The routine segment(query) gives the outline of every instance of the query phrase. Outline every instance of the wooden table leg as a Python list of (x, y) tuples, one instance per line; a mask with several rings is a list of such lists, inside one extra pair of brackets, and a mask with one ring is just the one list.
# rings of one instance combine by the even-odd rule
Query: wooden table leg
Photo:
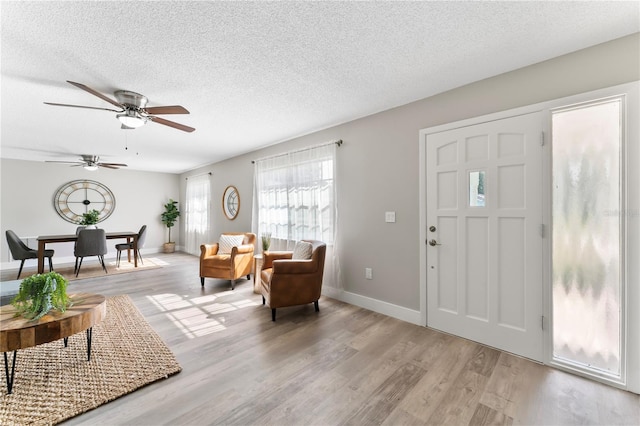
[[(130, 264), (131, 261), (131, 250), (129, 249), (127, 249), (127, 259)], [(127, 237), (126, 241), (128, 245), (131, 241), (131, 238), (129, 237)]]
[(38, 248), (37, 252), (38, 258), (37, 272), (41, 275), (44, 271), (44, 262), (45, 242), (43, 241), (38, 241)]
[(133, 237), (133, 241), (134, 267), (138, 268), (138, 239), (137, 235)]

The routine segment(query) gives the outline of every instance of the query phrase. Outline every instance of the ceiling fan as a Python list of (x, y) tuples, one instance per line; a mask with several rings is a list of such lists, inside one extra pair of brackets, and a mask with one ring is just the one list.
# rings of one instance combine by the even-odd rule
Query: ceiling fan
[(66, 104), (47, 102), (43, 102), (49, 105), (111, 111), (117, 113), (116, 117), (120, 120), (122, 129), (133, 129), (144, 125), (148, 120), (187, 132), (192, 132), (196, 129), (194, 128), (155, 116), (157, 114), (190, 114), (184, 107), (177, 105), (169, 106), (145, 107), (148, 101), (147, 97), (132, 91), (122, 90), (115, 91), (114, 95), (117, 100), (114, 100), (83, 84), (71, 81), (67, 82), (119, 108), (119, 110), (105, 108)]
[(46, 160), (46, 162), (72, 164), (72, 167), (81, 166), (90, 171), (94, 171), (101, 167), (112, 169), (118, 169), (121, 167), (127, 167), (127, 164), (119, 163), (111, 163), (101, 162), (98, 156), (86, 155), (81, 155), (82, 159), (78, 161), (62, 161)]

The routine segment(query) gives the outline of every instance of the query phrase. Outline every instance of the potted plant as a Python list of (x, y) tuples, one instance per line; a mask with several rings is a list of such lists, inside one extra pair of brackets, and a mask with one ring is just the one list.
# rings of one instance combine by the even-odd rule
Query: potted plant
[(268, 251), (269, 248), (271, 243), (271, 233), (269, 232), (264, 232), (261, 237), (262, 243), (262, 251), (264, 252)]
[(169, 199), (169, 202), (164, 205), (165, 210), (161, 215), (161, 219), (168, 229), (169, 235), (168, 242), (164, 243), (163, 248), (164, 253), (173, 253), (175, 250), (175, 242), (171, 241), (171, 229), (174, 225), (180, 215), (180, 212), (177, 207), (178, 202), (171, 199)]
[(95, 226), (99, 221), (99, 216), (100, 212), (98, 210), (92, 209), (82, 214), (82, 219), (77, 223), (80, 225), (90, 228), (92, 227), (95, 228)]
[(71, 301), (67, 295), (66, 290), (68, 282), (63, 276), (55, 272), (51, 272), (43, 274), (36, 274), (26, 278), (21, 282), (18, 294), (12, 299), (11, 303), (16, 309), (19, 315), (31, 320), (36, 320), (44, 316), (51, 310), (56, 310), (63, 312), (71, 305)]

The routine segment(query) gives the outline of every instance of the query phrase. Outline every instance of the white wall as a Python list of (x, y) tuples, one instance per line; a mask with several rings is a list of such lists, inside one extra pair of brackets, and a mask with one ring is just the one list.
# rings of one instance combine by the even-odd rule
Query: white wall
[[(346, 292), (339, 297), (350, 302), (415, 322), (419, 321), (420, 296), (419, 269), (421, 260), (418, 255), (419, 239), (419, 129), (537, 103), (640, 79), (640, 33), (629, 36), (475, 83), (406, 105), (294, 139), (184, 174), (181, 180), (181, 200), (184, 196), (185, 176), (212, 171), (213, 205), (212, 237), (215, 242), (220, 232), (251, 230), (252, 159), (339, 139), (345, 142), (338, 150), (338, 186), (339, 230), (338, 242), (343, 284)], [(239, 216), (235, 221), (226, 220), (221, 209), (222, 192), (231, 183), (239, 189), (242, 204)], [(384, 211), (396, 211), (396, 223), (384, 223)], [(373, 267), (373, 280), (365, 280), (364, 267)]]
[[(2, 244), (0, 244), (0, 265), (5, 269), (19, 267), (19, 262), (9, 262), (10, 256), (4, 232), (9, 228), (22, 237), (74, 233), (77, 226), (60, 218), (56, 212), (53, 203), (54, 194), (60, 186), (72, 180), (83, 179), (95, 180), (107, 186), (114, 194), (116, 201), (115, 209), (110, 217), (98, 225), (108, 231), (138, 231), (143, 224), (147, 224), (147, 236), (144, 253), (158, 252), (167, 238), (166, 228), (159, 219), (168, 198), (179, 199), (179, 175), (136, 171), (124, 169), (115, 170), (103, 169), (93, 172), (87, 171), (80, 167), (71, 167), (61, 164), (2, 159), (0, 163), (0, 225), (2, 233)], [(48, 246), (56, 251), (53, 264), (73, 260), (72, 243), (61, 243)], [(109, 257), (115, 256), (115, 244), (121, 241), (109, 241)], [(179, 237), (179, 226), (172, 229), (172, 239)], [(33, 248), (37, 248), (37, 243), (29, 244)], [(34, 261), (29, 261), (31, 265), (35, 265)]]

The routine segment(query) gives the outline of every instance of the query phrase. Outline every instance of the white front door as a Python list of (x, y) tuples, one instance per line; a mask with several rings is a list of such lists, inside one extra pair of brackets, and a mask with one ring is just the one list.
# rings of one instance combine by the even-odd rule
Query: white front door
[(539, 361), (543, 360), (542, 302), (543, 298), (542, 225), (542, 113), (534, 113), (426, 135), (426, 144), (427, 260), (427, 326)]

